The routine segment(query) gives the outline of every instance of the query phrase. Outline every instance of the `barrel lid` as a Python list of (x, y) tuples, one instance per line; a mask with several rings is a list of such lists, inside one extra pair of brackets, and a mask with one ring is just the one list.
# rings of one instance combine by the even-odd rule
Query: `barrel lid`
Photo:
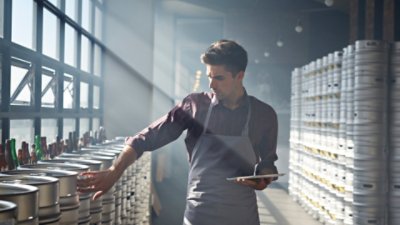
[(82, 159), (72, 158), (56, 157), (55, 159), (49, 160), (41, 160), (41, 161), (46, 162), (63, 163), (70, 164), (74, 164), (91, 165), (98, 165), (102, 163), (101, 161), (88, 159)]
[(1, 173), (8, 174), (22, 174), (34, 176), (47, 176), (59, 178), (63, 177), (76, 176), (78, 175), (78, 173), (73, 171), (59, 170), (39, 169), (27, 169), (23, 170), (16, 170), (4, 171)]
[(24, 184), (38, 186), (43, 184), (56, 183), (58, 182), (58, 179), (54, 177), (46, 176), (36, 176), (21, 174), (15, 174), (17, 175), (1, 176), (0, 177), (0, 183), (11, 183)]
[(38, 188), (34, 186), (30, 185), (20, 184), (16, 184), (14, 183), (10, 184), (0, 183), (0, 198), (3, 196), (10, 196), (26, 194), (27, 194), (39, 191), (38, 190)]
[(108, 160), (112, 160), (115, 158), (113, 157), (103, 155), (87, 154), (83, 154), (67, 153), (63, 153), (59, 156), (69, 158), (87, 159), (91, 159), (103, 161)]
[(15, 210), (17, 207), (18, 206), (14, 203), (9, 201), (0, 200), (0, 212), (11, 211)]
[(52, 169), (59, 170), (77, 171), (81, 172), (89, 170), (89, 168), (87, 165), (73, 164), (60, 163), (42, 162), (38, 161), (38, 164), (34, 165), (23, 165), (18, 168), (23, 169), (47, 169), (54, 170)]

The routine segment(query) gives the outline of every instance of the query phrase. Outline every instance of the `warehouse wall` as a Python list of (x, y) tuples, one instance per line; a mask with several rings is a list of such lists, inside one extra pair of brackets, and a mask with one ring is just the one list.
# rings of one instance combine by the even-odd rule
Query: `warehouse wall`
[(112, 1), (105, 1), (106, 7), (104, 18), (104, 32), (103, 30), (104, 43), (109, 50), (104, 55), (104, 107), (104, 123), (109, 137), (132, 135), (143, 128), (151, 121), (153, 104), (152, 99), (153, 89), (153, 85), (151, 84), (153, 71), (153, 60), (154, 12), (153, 1), (127, 0), (114, 0)]

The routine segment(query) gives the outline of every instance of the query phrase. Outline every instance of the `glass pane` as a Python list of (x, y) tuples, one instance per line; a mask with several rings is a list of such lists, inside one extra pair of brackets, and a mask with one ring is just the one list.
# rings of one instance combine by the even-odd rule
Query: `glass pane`
[(11, 72), (10, 100), (11, 105), (31, 105), (31, 102), (33, 90), (33, 83), (34, 73), (30, 63), (20, 60), (16, 61), (12, 61)]
[(59, 47), (58, 43), (59, 31), (59, 25), (58, 18), (53, 14), (45, 8), (44, 7), (43, 14), (43, 38), (42, 42), (43, 48), (43, 54), (56, 59), (59, 59)]
[(76, 66), (76, 48), (77, 40), (76, 42), (77, 37), (77, 33), (75, 29), (71, 27), (67, 22), (65, 25), (65, 44), (64, 53), (65, 51), (64, 58), (64, 62), (72, 66)]
[(84, 133), (89, 131), (89, 118), (81, 118), (80, 121), (80, 126), (79, 137), (82, 137)]
[(99, 109), (100, 107), (100, 88), (97, 86), (93, 86), (93, 109)]
[(42, 107), (56, 108), (55, 107), (56, 103), (57, 83), (55, 72), (53, 69), (43, 67), (42, 76)]
[(63, 108), (66, 109), (72, 109), (74, 105), (74, 89), (73, 76), (68, 74), (64, 74), (64, 78), (63, 101)]
[(93, 118), (92, 121), (92, 130), (95, 131), (99, 130), (100, 124), (100, 119), (98, 118)]
[(93, 70), (94, 75), (99, 76), (101, 76), (101, 64), (102, 66), (101, 59), (102, 53), (101, 49), (99, 45), (95, 45), (94, 48), (94, 72)]
[(95, 11), (94, 32), (95, 37), (99, 40), (102, 40), (102, 12), (100, 8), (96, 5), (95, 7)]
[(72, 20), (77, 21), (77, 0), (66, 0), (65, 3), (65, 14), (72, 19)]
[(81, 82), (80, 87), (80, 108), (83, 109), (87, 109), (88, 107), (89, 91), (89, 85), (87, 83)]
[(89, 62), (90, 52), (90, 44), (89, 40), (86, 36), (82, 35), (81, 44), (81, 70), (88, 72), (90, 72), (90, 66)]
[(82, 4), (82, 22), (81, 24), (84, 29), (90, 32), (92, 32), (90, 28), (90, 20), (91, 16), (90, 9), (90, 1), (88, 0), (81, 0)]
[[(33, 144), (34, 134), (33, 120), (21, 119), (17, 119), (15, 120), (10, 120), (10, 138), (15, 138), (17, 143), (22, 143), (20, 142), (25, 141), (31, 144)], [(19, 144), (17, 144), (18, 148)]]
[(4, 0), (0, 0), (0, 37), (5, 37), (3, 36), (3, 32), (4, 16)]
[(13, 0), (12, 3), (12, 41), (28, 48), (35, 49), (36, 47), (34, 44), (36, 31), (34, 29), (34, 23), (36, 23), (36, 19), (33, 12), (36, 7), (36, 3), (34, 1), (18, 0)]
[(75, 131), (75, 119), (63, 119), (63, 138), (64, 140), (68, 139), (69, 135), (69, 132), (71, 132)]
[(41, 136), (47, 138), (47, 144), (51, 143), (56, 141), (56, 139), (58, 132), (57, 120), (55, 119), (42, 119), (41, 122)]

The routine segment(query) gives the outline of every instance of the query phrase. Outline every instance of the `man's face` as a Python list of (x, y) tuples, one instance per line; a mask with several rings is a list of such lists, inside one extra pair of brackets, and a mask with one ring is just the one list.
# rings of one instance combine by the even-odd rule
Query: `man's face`
[(225, 66), (221, 65), (206, 65), (207, 69), (207, 73), (209, 80), (209, 85), (210, 89), (214, 92), (218, 100), (230, 100), (235, 98), (237, 93), (241, 90), (242, 86), (243, 72), (239, 72), (234, 78), (233, 74), (230, 71), (226, 70)]

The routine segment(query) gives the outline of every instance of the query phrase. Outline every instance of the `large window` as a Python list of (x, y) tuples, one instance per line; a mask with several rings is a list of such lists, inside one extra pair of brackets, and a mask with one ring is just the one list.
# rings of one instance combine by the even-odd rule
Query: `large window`
[(74, 85), (73, 76), (68, 74), (64, 74), (64, 82), (63, 97), (64, 99), (63, 104), (63, 108), (66, 109), (72, 109), (74, 106)]
[(34, 72), (33, 67), (31, 62), (25, 61), (21, 59), (16, 58), (12, 58), (11, 61), (12, 65), (11, 66), (11, 73), (10, 96), (10, 101), (11, 105), (31, 105), (33, 97), (33, 86)]
[(41, 122), (41, 136), (47, 137), (47, 144), (52, 143), (50, 142), (55, 142), (57, 137), (58, 132), (57, 121), (56, 119), (42, 119)]
[(80, 87), (80, 108), (83, 109), (87, 109), (89, 105), (89, 85), (87, 83), (83, 82), (81, 82)]
[(44, 9), (43, 12), (43, 37), (42, 42), (43, 50), (43, 54), (57, 59), (60, 57), (58, 56), (59, 50), (58, 38), (59, 30), (58, 21), (57, 17), (46, 9)]
[(65, 41), (64, 56), (64, 62), (72, 66), (76, 66), (76, 52), (77, 34), (76, 30), (67, 23), (65, 25)]
[(33, 124), (34, 124), (32, 119), (12, 119), (14, 120), (10, 120), (10, 137), (15, 138), (20, 144), (23, 140), (29, 143), (33, 143), (34, 135), (34, 128)]
[[(0, 0), (0, 87), (7, 87), (1, 90), (0, 103), (9, 105), (0, 108), (0, 135), (6, 139), (16, 138), (17, 144), (24, 140), (32, 144), (34, 135), (46, 136), (49, 143), (53, 140), (61, 133), (63, 138), (68, 138), (68, 132), (75, 132), (79, 134), (99, 128), (102, 117), (101, 103), (102, 87), (102, 58), (103, 46), (101, 42), (103, 6), (103, 2), (98, 0), (16, 0), (8, 1)], [(10, 31), (4, 27), (5, 23), (11, 25)], [(5, 16), (4, 12), (10, 12), (12, 16)], [(10, 36), (10, 40), (3, 39)]]
[(45, 107), (54, 108), (56, 104), (57, 84), (57, 77), (54, 70), (49, 68), (43, 67), (42, 70), (42, 95), (41, 93), (42, 99), (42, 107)]
[(78, 0), (66, 0), (65, 3), (65, 14), (75, 21), (77, 21), (77, 17), (78, 7), (77, 9), (78, 4)]
[(12, 0), (12, 41), (28, 48), (34, 49), (37, 47), (34, 43), (36, 39), (35, 38), (36, 32), (34, 28), (36, 24), (36, 19), (34, 16), (34, 10), (36, 10), (36, 2), (28, 0)]

